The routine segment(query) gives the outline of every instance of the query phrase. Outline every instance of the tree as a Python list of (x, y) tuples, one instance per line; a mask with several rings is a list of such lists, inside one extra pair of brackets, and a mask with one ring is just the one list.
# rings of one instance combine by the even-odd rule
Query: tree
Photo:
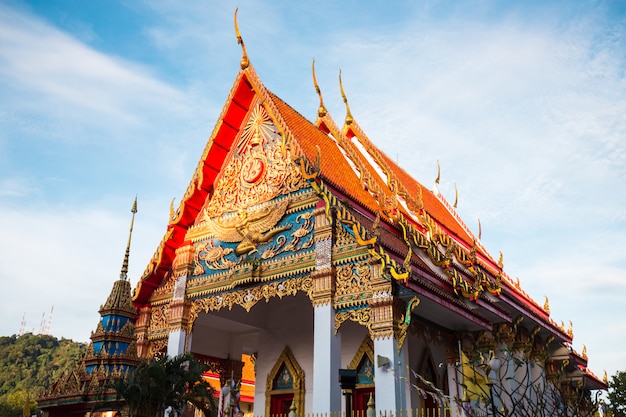
[(584, 387), (581, 383), (570, 380), (565, 373), (566, 362), (555, 362), (547, 361), (547, 366), (541, 366), (542, 361), (530, 358), (523, 353), (504, 350), (497, 355), (491, 354), (477, 354), (475, 358), (469, 359), (464, 356), (456, 368), (456, 378), (459, 383), (457, 394), (452, 396), (446, 394), (418, 374), (414, 373), (417, 382), (414, 386), (424, 398), (430, 396), (443, 407), (456, 407), (460, 416), (519, 417), (596, 417), (600, 405), (599, 392), (594, 393)]
[(203, 373), (209, 370), (208, 366), (199, 362), (192, 354), (188, 353), (169, 358), (165, 355), (141, 361), (135, 370), (129, 372), (126, 377), (114, 380), (112, 386), (125, 401), (128, 408), (130, 417), (152, 417), (163, 414), (167, 408), (171, 407), (173, 411), (179, 414), (183, 411), (188, 402), (204, 412), (205, 416), (215, 415), (216, 407), (213, 396), (213, 390), (203, 378)]
[(614, 375), (612, 376), (609, 385), (609, 389), (608, 398), (610, 402), (610, 408), (611, 412), (614, 417), (626, 417), (626, 371), (619, 371)]
[(0, 417), (21, 417), (25, 409), (30, 408), (31, 413), (35, 414), (37, 404), (34, 399), (39, 395), (64, 372), (68, 371), (84, 353), (86, 345), (63, 338), (59, 340), (49, 335), (35, 335), (28, 333), (22, 335), (4, 336), (0, 337)]

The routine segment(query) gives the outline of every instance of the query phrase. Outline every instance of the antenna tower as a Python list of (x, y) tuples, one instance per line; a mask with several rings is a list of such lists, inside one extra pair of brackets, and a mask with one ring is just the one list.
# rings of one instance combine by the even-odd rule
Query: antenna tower
[(50, 335), (52, 319), (53, 315), (54, 307), (54, 305), (52, 305), (49, 317), (45, 331), (46, 336), (47, 335)]
[(22, 336), (25, 332), (25, 327), (26, 323), (25, 318), (25, 313), (24, 311), (23, 315), (18, 336)]
[(45, 327), (46, 323), (45, 318), (45, 313), (46, 312), (42, 313), (42, 317), (39, 331), (39, 335), (43, 335), (45, 331)]

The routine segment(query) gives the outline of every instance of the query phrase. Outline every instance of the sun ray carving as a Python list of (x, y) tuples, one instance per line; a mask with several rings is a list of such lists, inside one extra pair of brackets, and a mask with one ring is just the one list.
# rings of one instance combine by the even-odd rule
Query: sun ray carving
[(236, 213), (256, 205), (265, 203), (281, 195), (285, 195), (308, 186), (297, 165), (293, 163), (293, 158), (289, 150), (283, 147), (282, 134), (271, 116), (261, 103), (257, 101), (252, 106), (238, 138), (234, 138), (236, 145), (230, 155), (224, 162), (220, 177), (216, 180), (214, 193), (203, 209), (203, 215), (199, 222), (207, 222), (207, 218), (214, 219), (228, 213)]

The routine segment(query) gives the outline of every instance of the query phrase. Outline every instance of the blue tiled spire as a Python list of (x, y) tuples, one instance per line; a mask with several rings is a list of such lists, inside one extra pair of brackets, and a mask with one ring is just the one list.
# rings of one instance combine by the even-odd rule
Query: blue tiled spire
[(101, 318), (96, 329), (91, 335), (91, 341), (85, 359), (87, 373), (91, 375), (94, 371), (108, 375), (120, 373), (124, 374), (129, 369), (134, 368), (138, 361), (137, 356), (136, 341), (134, 331), (134, 320), (137, 313), (132, 303), (130, 283), (127, 278), (128, 264), (131, 239), (134, 222), (134, 216), (137, 211), (137, 199), (135, 198), (132, 209), (132, 217), (127, 247), (119, 280), (114, 283), (112, 290), (104, 305), (101, 306), (99, 311)]

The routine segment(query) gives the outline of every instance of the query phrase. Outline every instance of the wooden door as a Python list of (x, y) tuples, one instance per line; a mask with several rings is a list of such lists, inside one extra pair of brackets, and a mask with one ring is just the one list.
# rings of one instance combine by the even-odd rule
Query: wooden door
[(371, 395), (375, 401), (374, 387), (369, 387), (365, 388), (358, 388), (354, 390), (353, 399), (353, 412), (355, 416), (360, 417), (365, 417), (367, 409), (367, 405), (369, 401)]
[(275, 394), (271, 396), (270, 407), (270, 416), (287, 416), (289, 412), (290, 407), (293, 401), (294, 397), (293, 393), (286, 393), (284, 394)]

